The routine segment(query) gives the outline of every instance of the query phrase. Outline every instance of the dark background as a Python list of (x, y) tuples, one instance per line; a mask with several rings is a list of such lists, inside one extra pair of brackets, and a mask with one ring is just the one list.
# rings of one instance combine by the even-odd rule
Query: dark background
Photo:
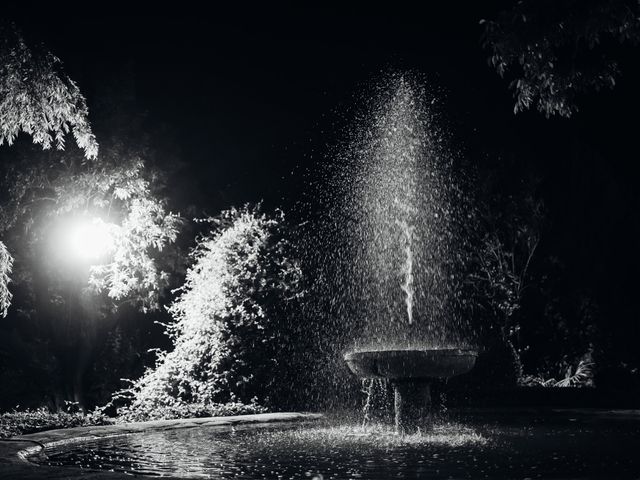
[(640, 77), (637, 48), (619, 47), (621, 76), (614, 90), (595, 93), (579, 99), (580, 111), (570, 119), (546, 118), (535, 111), (514, 115), (511, 92), (487, 62), (488, 53), (482, 49), (480, 19), (494, 17), (511, 2), (426, 2), (421, 6), (397, 3), (377, 6), (372, 4), (260, 7), (244, 4), (234, 8), (211, 5), (207, 9), (181, 3), (168, 7), (93, 2), (80, 5), (42, 5), (11, 1), (3, 13), (17, 22), (29, 43), (42, 43), (63, 61), (67, 72), (79, 85), (89, 103), (90, 116), (100, 142), (101, 123), (92, 114), (126, 96), (126, 109), (144, 114), (147, 128), (167, 163), (177, 162), (169, 191), (174, 211), (216, 214), (222, 208), (263, 199), (267, 205), (295, 210), (318, 163), (342, 137), (352, 104), (365, 96), (371, 83), (390, 70), (410, 70), (426, 78), (431, 89), (442, 95), (442, 121), (451, 133), (452, 142), (475, 168), (501, 171), (516, 192), (525, 175), (539, 178), (535, 194), (544, 202), (546, 219), (539, 256), (557, 256), (564, 266), (562, 281), (567, 288), (588, 291), (598, 305), (602, 349), (610, 349), (612, 356), (636, 369), (640, 362), (637, 345), (640, 338), (637, 299), (639, 256), (637, 125)]

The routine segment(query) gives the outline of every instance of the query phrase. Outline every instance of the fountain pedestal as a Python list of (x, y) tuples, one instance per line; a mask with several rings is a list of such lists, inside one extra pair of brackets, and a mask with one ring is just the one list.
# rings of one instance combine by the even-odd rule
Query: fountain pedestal
[(394, 390), (395, 427), (397, 433), (406, 434), (411, 434), (430, 430), (432, 426), (431, 409), (431, 386), (429, 382), (425, 381), (405, 381), (395, 381), (392, 383)]
[(386, 350), (353, 352), (345, 355), (345, 361), (352, 372), (362, 378), (381, 378), (389, 380), (394, 388), (394, 400), (396, 432), (402, 434), (428, 431), (432, 427), (430, 383), (437, 379), (444, 379), (465, 373), (473, 368), (477, 355), (476, 351), (457, 349), (426, 349), (424, 350)]

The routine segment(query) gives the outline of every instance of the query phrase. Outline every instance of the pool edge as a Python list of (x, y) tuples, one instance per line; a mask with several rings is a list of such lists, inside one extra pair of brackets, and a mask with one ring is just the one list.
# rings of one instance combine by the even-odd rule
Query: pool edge
[(117, 472), (84, 470), (65, 467), (53, 467), (38, 465), (28, 460), (28, 457), (38, 452), (43, 448), (85, 441), (150, 431), (159, 431), (206, 426), (222, 428), (237, 425), (249, 426), (253, 425), (257, 426), (274, 423), (291, 423), (324, 419), (323, 414), (302, 412), (279, 412), (247, 415), (147, 421), (100, 426), (79, 427), (64, 429), (49, 430), (30, 434), (15, 436), (0, 442), (0, 479), (25, 480), (45, 478), (52, 479), (75, 478), (100, 479), (112, 479), (131, 478), (131, 476)]

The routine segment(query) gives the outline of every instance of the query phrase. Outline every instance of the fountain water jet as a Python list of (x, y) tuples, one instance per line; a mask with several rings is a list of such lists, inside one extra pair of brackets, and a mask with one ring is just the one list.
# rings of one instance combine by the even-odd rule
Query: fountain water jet
[(445, 134), (438, 128), (431, 106), (435, 100), (427, 101), (425, 90), (412, 79), (401, 75), (392, 75), (362, 126), (354, 147), (346, 158), (352, 170), (341, 178), (353, 178), (345, 192), (345, 212), (355, 219), (347, 233), (353, 267), (347, 277), (354, 281), (351, 291), (353, 302), (367, 320), (356, 344), (344, 358), (352, 372), (362, 378), (384, 378), (394, 386), (396, 431), (406, 433), (429, 430), (431, 421), (431, 383), (437, 379), (445, 379), (468, 372), (475, 364), (476, 352), (463, 347), (464, 316), (458, 308), (465, 260), (461, 225), (466, 217), (464, 196), (456, 185), (452, 154), (446, 149)]
[(406, 221), (397, 221), (403, 232), (405, 240), (405, 248), (406, 260), (403, 269), (403, 274), (405, 279), (401, 286), (402, 291), (405, 293), (407, 314), (409, 324), (413, 323), (414, 284), (413, 267), (413, 254), (412, 250), (413, 232), (415, 227), (408, 225)]

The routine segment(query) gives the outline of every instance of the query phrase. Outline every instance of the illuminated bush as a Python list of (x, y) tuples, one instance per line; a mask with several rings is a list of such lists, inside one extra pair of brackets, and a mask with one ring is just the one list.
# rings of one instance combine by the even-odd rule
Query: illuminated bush
[(8, 285), (10, 281), (9, 276), (11, 272), (13, 263), (13, 258), (8, 251), (3, 243), (0, 241), (0, 316), (6, 316), (12, 298), (12, 294), (9, 290)]
[(130, 404), (118, 411), (123, 419), (128, 420), (175, 416), (205, 415), (225, 412), (224, 405), (232, 406), (235, 413), (242, 405), (253, 406), (243, 413), (262, 410), (258, 405), (268, 404), (271, 387), (277, 380), (278, 351), (283, 340), (282, 332), (287, 321), (285, 313), (287, 304), (299, 297), (301, 273), (298, 263), (290, 258), (290, 244), (284, 237), (284, 215), (279, 211), (271, 217), (261, 213), (258, 208), (244, 207), (223, 212), (218, 218), (205, 220), (214, 226), (209, 233), (200, 239), (192, 252), (193, 264), (188, 270), (185, 282), (169, 310), (174, 320), (166, 329), (175, 346), (170, 352), (159, 351), (155, 368), (150, 369), (129, 388), (116, 394), (116, 398), (129, 398)]
[[(52, 412), (43, 407), (35, 409), (0, 413), (0, 439), (20, 435), (47, 430), (65, 428), (69, 428), (112, 424), (113, 420), (105, 416), (98, 410), (86, 414), (69, 408), (65, 411)], [(66, 406), (69, 407), (74, 405), (72, 403)]]

